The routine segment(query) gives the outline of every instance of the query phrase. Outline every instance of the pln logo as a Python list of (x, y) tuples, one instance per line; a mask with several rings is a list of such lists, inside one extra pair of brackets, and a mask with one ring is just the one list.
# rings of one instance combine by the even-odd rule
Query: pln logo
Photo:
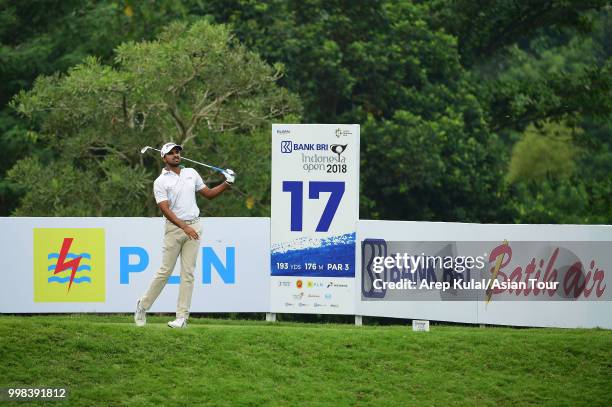
[(105, 239), (104, 228), (34, 228), (34, 302), (105, 302)]

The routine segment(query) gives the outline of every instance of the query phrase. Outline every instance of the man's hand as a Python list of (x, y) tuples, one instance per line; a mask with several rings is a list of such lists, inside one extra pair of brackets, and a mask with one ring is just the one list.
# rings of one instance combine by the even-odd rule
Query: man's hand
[(235, 174), (233, 170), (229, 169), (226, 169), (223, 173), (226, 179), (225, 182), (226, 182), (231, 185), (234, 183), (236, 174)]
[(181, 229), (185, 232), (184, 233), (188, 235), (190, 239), (197, 240), (199, 239), (199, 236), (195, 229), (188, 225), (186, 225)]

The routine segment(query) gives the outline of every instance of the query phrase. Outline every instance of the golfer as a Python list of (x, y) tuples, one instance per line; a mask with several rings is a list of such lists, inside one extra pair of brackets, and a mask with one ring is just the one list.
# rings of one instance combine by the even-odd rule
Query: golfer
[(213, 199), (230, 187), (236, 178), (232, 170), (224, 170), (225, 182), (213, 188), (208, 188), (197, 171), (191, 168), (185, 168), (180, 165), (182, 147), (174, 143), (165, 143), (161, 149), (161, 154), (165, 167), (154, 183), (154, 196), (158, 205), (166, 219), (162, 255), (162, 263), (145, 294), (138, 300), (134, 318), (137, 326), (144, 326), (146, 322), (146, 312), (153, 304), (166, 284), (168, 279), (172, 273), (179, 254), (181, 259), (180, 283), (176, 315), (176, 319), (167, 324), (173, 328), (186, 328), (193, 290), (195, 265), (200, 246), (200, 236), (202, 232), (202, 228), (195, 196), (196, 192), (209, 199)]

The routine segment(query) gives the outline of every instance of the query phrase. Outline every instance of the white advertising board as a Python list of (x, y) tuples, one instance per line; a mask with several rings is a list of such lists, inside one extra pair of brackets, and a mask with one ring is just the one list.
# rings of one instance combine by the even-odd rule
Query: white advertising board
[[(266, 218), (208, 218), (203, 220), (202, 250), (196, 265), (192, 312), (290, 312), (332, 314), (337, 313), (483, 324), (554, 327), (612, 328), (612, 226), (535, 225), (491, 225), (418, 222), (358, 221), (355, 287), (352, 278), (308, 276), (270, 276), (270, 220)], [(0, 278), (0, 313), (107, 312), (132, 312), (137, 298), (145, 291), (160, 262), (164, 219), (158, 218), (0, 218)], [(496, 271), (497, 281), (524, 282), (532, 278), (540, 283), (559, 282), (556, 288), (510, 288), (487, 291), (435, 288), (411, 291), (373, 282), (377, 279), (389, 283), (420, 282), (441, 284), (457, 282), (457, 269), (415, 267), (415, 274), (394, 265), (376, 273), (374, 257), (390, 257), (402, 253), (448, 255), (455, 258), (481, 254), (485, 266), (481, 275), (471, 270), (476, 281)], [(176, 308), (179, 267), (178, 263), (173, 276), (153, 307), (151, 312), (174, 312)], [(288, 310), (281, 305), (290, 301), (312, 305)], [(61, 267), (59, 259), (62, 253), (68, 253)], [(303, 281), (300, 289), (294, 284), (298, 279)], [(288, 288), (279, 282), (292, 281)], [(270, 301), (284, 301), (275, 307)], [(65, 269), (56, 274), (57, 267)]]
[[(0, 218), (1, 282), (0, 313), (97, 312), (133, 312), (137, 298), (144, 293), (160, 264), (164, 224), (164, 218)], [(195, 268), (195, 280), (191, 312), (268, 312), (270, 292), (269, 218), (203, 218), (201, 249)], [(178, 295), (180, 264), (180, 258), (171, 278), (150, 311), (155, 312), (175, 312)], [(64, 243), (68, 254), (64, 261), (65, 271), (55, 274)], [(72, 266), (76, 266), (72, 277)]]
[(495, 225), (419, 222), (359, 221), (358, 234), (356, 313), (362, 315), (502, 325), (554, 327), (597, 327), (612, 328), (612, 226), (546, 225)]
[(271, 312), (304, 313), (352, 314), (354, 309), (355, 243), (359, 206), (359, 126), (336, 124), (275, 124), (272, 128), (272, 139), (271, 278)]

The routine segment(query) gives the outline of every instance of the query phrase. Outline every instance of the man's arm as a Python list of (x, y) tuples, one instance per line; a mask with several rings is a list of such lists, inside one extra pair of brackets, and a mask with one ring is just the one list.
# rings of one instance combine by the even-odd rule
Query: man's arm
[(204, 197), (208, 199), (213, 199), (226, 190), (230, 188), (230, 184), (226, 182), (224, 182), (219, 185), (213, 188), (209, 188), (205, 186), (197, 192), (199, 193)]
[(178, 218), (174, 213), (169, 207), (169, 201), (165, 200), (160, 202), (159, 202), (158, 206), (166, 218), (175, 225), (180, 228), (188, 235), (190, 239), (198, 240), (199, 236), (195, 229), (194, 229), (186, 223)]

